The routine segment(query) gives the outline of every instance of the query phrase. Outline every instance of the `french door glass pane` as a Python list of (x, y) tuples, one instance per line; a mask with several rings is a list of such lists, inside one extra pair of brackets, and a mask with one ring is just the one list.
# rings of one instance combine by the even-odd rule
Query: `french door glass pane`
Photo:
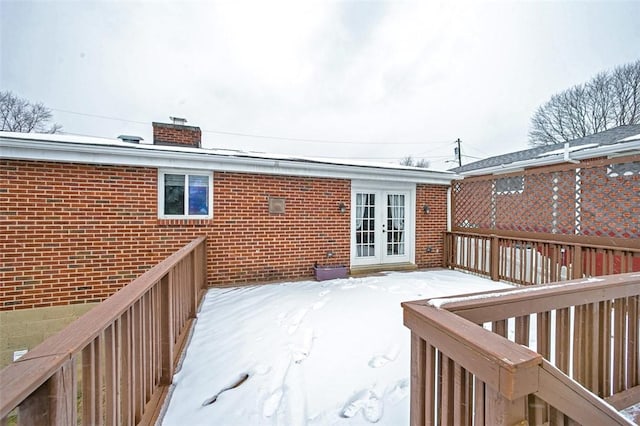
[(399, 194), (387, 194), (387, 255), (405, 255), (405, 195)]
[(165, 180), (164, 185), (164, 213), (168, 215), (184, 215), (185, 183), (185, 175), (165, 174), (164, 176)]
[(189, 175), (189, 215), (204, 215), (208, 214), (208, 210), (209, 202), (208, 197), (209, 193), (208, 188), (209, 179), (208, 176)]
[(359, 193), (356, 196), (356, 251), (357, 257), (370, 257), (375, 256), (375, 194)]

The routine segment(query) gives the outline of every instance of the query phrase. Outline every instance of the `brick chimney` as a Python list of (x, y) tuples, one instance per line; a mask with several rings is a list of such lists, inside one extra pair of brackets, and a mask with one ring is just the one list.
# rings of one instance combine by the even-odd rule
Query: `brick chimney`
[(152, 123), (153, 129), (153, 143), (156, 145), (181, 146), (186, 146), (200, 148), (201, 146), (201, 129), (198, 127), (185, 125), (187, 119), (175, 117), (170, 117), (172, 124), (155, 122)]

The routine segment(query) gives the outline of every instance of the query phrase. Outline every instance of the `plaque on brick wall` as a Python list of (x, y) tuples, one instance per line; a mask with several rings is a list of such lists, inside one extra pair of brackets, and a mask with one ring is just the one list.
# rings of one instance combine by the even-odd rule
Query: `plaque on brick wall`
[(285, 212), (285, 198), (269, 197), (269, 213), (272, 214), (284, 214)]

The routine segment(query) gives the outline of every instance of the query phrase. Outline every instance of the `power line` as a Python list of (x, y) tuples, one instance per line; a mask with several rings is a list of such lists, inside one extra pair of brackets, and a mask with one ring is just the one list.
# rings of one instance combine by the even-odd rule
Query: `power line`
[[(392, 142), (377, 142), (367, 141), (345, 140), (320, 139), (279, 136), (238, 132), (224, 131), (220, 130), (200, 129), (204, 133), (217, 134), (240, 137), (247, 137), (264, 139), (279, 140), (298, 142), (305, 142), (329, 144), (362, 145), (422, 145), (435, 144), (430, 148), (436, 148), (449, 143), (441, 141), (403, 142), (394, 141)], [(120, 118), (95, 114), (83, 113), (62, 109), (50, 108), (51, 110), (59, 112), (108, 120), (119, 121), (146, 125), (151, 123), (140, 121)]]
[(94, 114), (84, 113), (72, 111), (53, 108), (49, 108), (53, 111), (83, 116), (98, 118), (109, 120), (120, 121), (145, 125), (149, 125), (151, 123), (145, 122), (132, 120), (100, 115)]

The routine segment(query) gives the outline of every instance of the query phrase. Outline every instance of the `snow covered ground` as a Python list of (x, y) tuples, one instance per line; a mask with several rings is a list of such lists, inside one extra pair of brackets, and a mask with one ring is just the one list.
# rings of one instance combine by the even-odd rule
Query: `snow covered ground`
[(402, 324), (401, 302), (432, 297), (439, 297), (509, 287), (505, 284), (451, 270), (434, 270), (317, 282), (309, 281), (227, 289), (212, 289), (206, 295), (181, 369), (174, 377), (175, 386), (162, 425), (365, 425), (371, 423), (382, 425), (407, 425), (409, 420), (410, 332)]

